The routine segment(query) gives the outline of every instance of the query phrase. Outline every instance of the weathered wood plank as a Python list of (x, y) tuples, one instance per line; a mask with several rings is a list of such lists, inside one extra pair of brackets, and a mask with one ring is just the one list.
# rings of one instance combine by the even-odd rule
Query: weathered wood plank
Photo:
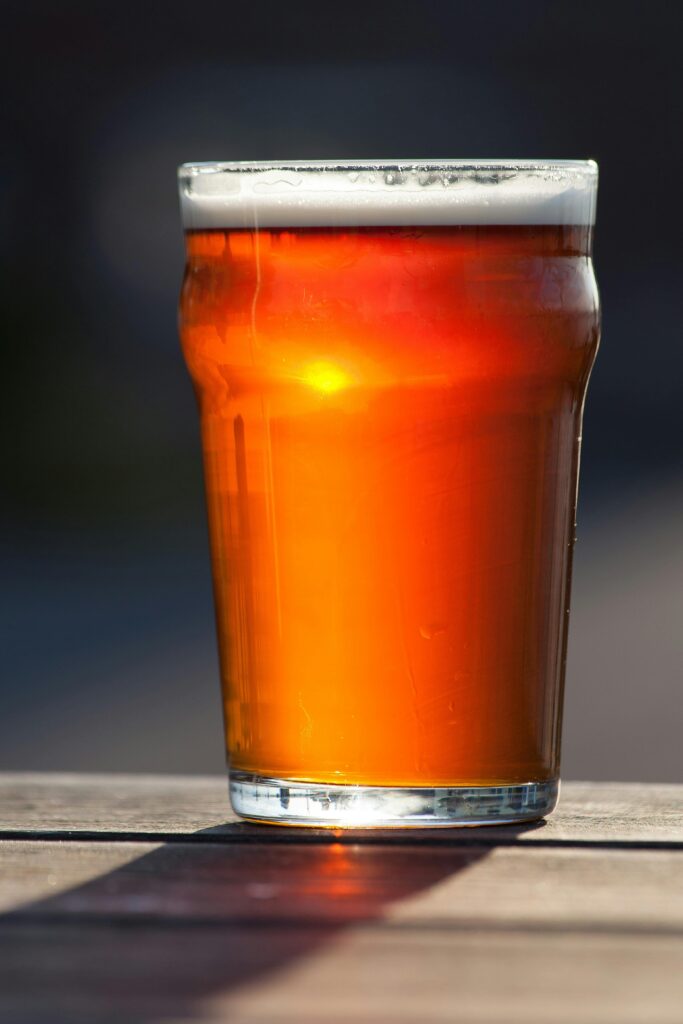
[[(683, 1002), (683, 786), (567, 784), (560, 812), (537, 830), (493, 829), (342, 834), (248, 826), (229, 818), (223, 778), (33, 776), (0, 776), (0, 933), (0, 1018), (4, 1024), (99, 1024), (194, 1020), (247, 1024), (436, 1022), (534, 1024), (679, 1024)], [(69, 831), (69, 841), (56, 842), (49, 835)]]
[(81, 917), (116, 921), (161, 919), (177, 925), (192, 923), (343, 923), (382, 920), (408, 926), (507, 929), (668, 932), (683, 935), (683, 855), (680, 851), (582, 848), (504, 847), (482, 850), (416, 846), (394, 847), (264, 844), (260, 846), (124, 843), (0, 842), (0, 910), (44, 921)]
[[(223, 838), (242, 841), (311, 842), (330, 841), (329, 830), (277, 829), (240, 823), (229, 808), (226, 783), (222, 777), (40, 774), (0, 774), (0, 834), (25, 832), (38, 834), (77, 833), (132, 835), (186, 836), (209, 841)], [(413, 838), (428, 838), (430, 843), (457, 843), (546, 842), (683, 843), (683, 785), (604, 784), (571, 782), (564, 784), (559, 809), (540, 826), (412, 831)], [(405, 842), (405, 830), (375, 830), (363, 833), (346, 831), (345, 838), (360, 841)], [(210, 829), (203, 837), (196, 834)]]
[(283, 978), (272, 977), (251, 983), (242, 993), (220, 995), (207, 1002), (210, 1009), (233, 1020), (317, 1020), (316, 995), (321, 993), (335, 1020), (393, 1021), (549, 1022), (589, 1022), (618, 1021), (622, 1024), (679, 1022), (683, 983), (674, 974), (681, 944), (657, 941), (646, 944), (632, 938), (559, 936), (549, 941), (547, 936), (470, 934), (466, 936), (445, 932), (424, 932), (417, 941), (409, 934), (367, 928), (344, 935), (332, 946), (293, 964)]
[(268, 929), (223, 927), (169, 928), (165, 926), (114, 929), (97, 922), (72, 928), (26, 923), (0, 925), (0, 1018), (4, 1024), (102, 1024), (197, 1020), (235, 1024), (356, 1024), (453, 1024), (489, 1024), (502, 1021), (511, 1024), (680, 1024), (683, 995), (682, 941), (666, 936), (505, 933), (427, 929), (418, 934), (403, 928), (369, 924), (348, 929), (273, 927)]

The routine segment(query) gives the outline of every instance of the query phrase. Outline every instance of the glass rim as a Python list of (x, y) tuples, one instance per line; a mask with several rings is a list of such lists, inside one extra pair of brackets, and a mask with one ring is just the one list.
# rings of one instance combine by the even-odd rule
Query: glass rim
[(474, 174), (490, 171), (496, 173), (521, 171), (531, 175), (563, 174), (582, 175), (589, 179), (598, 175), (598, 163), (593, 159), (504, 159), (398, 158), (376, 159), (363, 158), (339, 160), (326, 159), (318, 160), (212, 161), (195, 161), (183, 162), (178, 168), (179, 177), (221, 173), (246, 173), (278, 170), (302, 173), (309, 172), (315, 173), (355, 171), (427, 171), (442, 172), (451, 170), (463, 173), (470, 171)]

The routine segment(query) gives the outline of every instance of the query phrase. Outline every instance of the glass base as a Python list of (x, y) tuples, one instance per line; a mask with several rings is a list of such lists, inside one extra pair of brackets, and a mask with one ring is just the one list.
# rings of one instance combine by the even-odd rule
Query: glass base
[(518, 823), (536, 820), (550, 813), (556, 805), (559, 792), (559, 780), (496, 786), (469, 786), (425, 788), (379, 787), (352, 785), (330, 785), (281, 780), (238, 771), (230, 771), (230, 797), (234, 812), (247, 819), (274, 824), (339, 828), (475, 826)]

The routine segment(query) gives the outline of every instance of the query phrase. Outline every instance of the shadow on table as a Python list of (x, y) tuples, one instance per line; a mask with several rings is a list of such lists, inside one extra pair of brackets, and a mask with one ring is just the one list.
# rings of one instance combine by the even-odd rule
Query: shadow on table
[[(244, 825), (220, 842), (220, 828), (197, 833), (187, 842), (171, 842), (140, 856), (138, 843), (53, 844), (55, 880), (66, 856), (80, 858), (86, 872), (117, 857), (118, 866), (85, 883), (20, 908), (0, 918), (0, 1011), (4, 1024), (49, 1020), (53, 1024), (83, 1020), (131, 1023), (196, 1017), (213, 998), (224, 998), (239, 987), (267, 981), (270, 976), (319, 951), (353, 925), (363, 925), (391, 917), (391, 907), (468, 868), (495, 848), (444, 842), (424, 846), (414, 833), (388, 845), (371, 845), (366, 834), (318, 833), (318, 843), (296, 842), (290, 831), (283, 843), (269, 829)], [(312, 1001), (324, 996), (312, 993)]]

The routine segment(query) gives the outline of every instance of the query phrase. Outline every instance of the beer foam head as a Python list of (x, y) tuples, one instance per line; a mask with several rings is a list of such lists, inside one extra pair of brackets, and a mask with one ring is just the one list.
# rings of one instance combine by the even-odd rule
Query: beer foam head
[(462, 161), (381, 161), (257, 163), (211, 163), (183, 164), (178, 171), (183, 222), (186, 229), (385, 226), (594, 224), (598, 166), (592, 161)]

